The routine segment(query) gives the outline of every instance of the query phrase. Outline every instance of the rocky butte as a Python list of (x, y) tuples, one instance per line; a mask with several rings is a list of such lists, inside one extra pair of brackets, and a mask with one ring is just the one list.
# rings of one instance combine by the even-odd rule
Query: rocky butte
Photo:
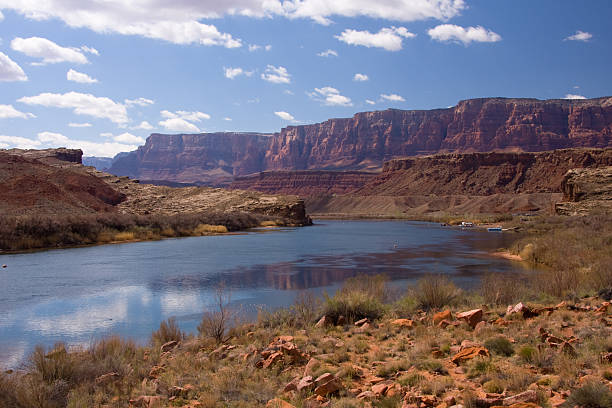
[(317, 124), (286, 127), (276, 134), (242, 133), (226, 133), (166, 135), (152, 134), (137, 151), (117, 157), (109, 171), (114, 174), (149, 180), (202, 184), (227, 184), (235, 177), (264, 171), (283, 170), (380, 170), (384, 162), (394, 158), (427, 154), (499, 151), (528, 151), (532, 152), (581, 147), (612, 148), (612, 97), (583, 100), (554, 100), (487, 98), (465, 100), (450, 108), (430, 110), (390, 110), (359, 113), (351, 118), (330, 120)]

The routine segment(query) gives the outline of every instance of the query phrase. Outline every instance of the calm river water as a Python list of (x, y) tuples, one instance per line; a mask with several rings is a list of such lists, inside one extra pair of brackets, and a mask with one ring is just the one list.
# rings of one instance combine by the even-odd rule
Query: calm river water
[(74, 345), (87, 345), (100, 336), (115, 334), (146, 342), (162, 320), (174, 315), (184, 331), (194, 332), (204, 310), (211, 305), (214, 290), (221, 282), (231, 289), (232, 301), (251, 311), (258, 305), (273, 307), (289, 305), (301, 290), (333, 293), (346, 278), (362, 273), (386, 273), (394, 286), (405, 287), (426, 274), (441, 273), (449, 275), (460, 287), (475, 287), (484, 272), (513, 273), (522, 267), (508, 261), (491, 257), (488, 252), (510, 244), (516, 235), (443, 227), (436, 224), (399, 221), (321, 221), (313, 227), (265, 230), (237, 235), (186, 238), (0, 256), (0, 263), (9, 265), (0, 271), (0, 366), (7, 368), (16, 366), (23, 361), (36, 344), (50, 346), (59, 341)]

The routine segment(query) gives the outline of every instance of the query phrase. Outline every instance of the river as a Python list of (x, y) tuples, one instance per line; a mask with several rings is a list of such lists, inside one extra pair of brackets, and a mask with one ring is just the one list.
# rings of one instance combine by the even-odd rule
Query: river
[(290, 305), (297, 293), (304, 290), (333, 293), (346, 278), (362, 273), (388, 275), (393, 286), (402, 289), (427, 274), (446, 274), (458, 285), (465, 288), (475, 287), (484, 273), (515, 273), (523, 268), (516, 263), (488, 256), (491, 251), (508, 245), (517, 237), (511, 233), (494, 233), (471, 229), (465, 230), (430, 223), (399, 221), (342, 221), (322, 220), (312, 227), (264, 229), (233, 235), (185, 238), (57, 250), (0, 256), (0, 263), (8, 265), (0, 273), (3, 283), (0, 289), (0, 367), (13, 368), (21, 364), (36, 344), (50, 346), (57, 342), (87, 346), (95, 338), (116, 334), (144, 343), (164, 319), (174, 316), (183, 330), (193, 333), (205, 309), (211, 307), (215, 288), (222, 283), (231, 291), (232, 301), (252, 315), (256, 306), (276, 307)]

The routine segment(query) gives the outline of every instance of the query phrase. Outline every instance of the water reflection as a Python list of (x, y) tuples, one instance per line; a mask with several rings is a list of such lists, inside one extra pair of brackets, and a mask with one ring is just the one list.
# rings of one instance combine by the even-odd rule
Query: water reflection
[(507, 261), (486, 256), (486, 252), (509, 244), (513, 236), (442, 228), (432, 224), (397, 222), (329, 222), (313, 228), (279, 230), (232, 236), (192, 238), (6, 256), (1, 259), (10, 266), (4, 271), (6, 284), (0, 290), (0, 366), (13, 367), (37, 344), (51, 345), (59, 340), (74, 344), (87, 344), (101, 336), (117, 334), (144, 342), (161, 321), (172, 316), (176, 317), (182, 329), (193, 332), (199, 322), (202, 312), (213, 305), (214, 290), (222, 282), (231, 290), (233, 302), (252, 312), (257, 304), (273, 307), (289, 305), (300, 290), (333, 293), (347, 278), (362, 274), (386, 273), (395, 287), (402, 288), (427, 274), (436, 273), (448, 274), (460, 287), (474, 287), (484, 273), (515, 273), (519, 267)]

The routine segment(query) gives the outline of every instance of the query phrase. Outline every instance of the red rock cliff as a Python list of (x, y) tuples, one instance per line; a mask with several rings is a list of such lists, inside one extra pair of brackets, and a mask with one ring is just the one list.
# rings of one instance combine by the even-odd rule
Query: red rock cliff
[(168, 180), (178, 182), (210, 182), (225, 181), (231, 177), (267, 170), (369, 170), (380, 169), (384, 161), (397, 157), (444, 152), (480, 152), (497, 150), (514, 151), (543, 151), (564, 148), (587, 147), (612, 147), (612, 97), (587, 100), (552, 100), (487, 98), (462, 101), (452, 108), (423, 111), (390, 110), (360, 113), (349, 119), (333, 119), (318, 124), (288, 127), (271, 136), (238, 133), (190, 135), (151, 135), (144, 146), (136, 151), (116, 160), (110, 171), (116, 174), (155, 180)]

